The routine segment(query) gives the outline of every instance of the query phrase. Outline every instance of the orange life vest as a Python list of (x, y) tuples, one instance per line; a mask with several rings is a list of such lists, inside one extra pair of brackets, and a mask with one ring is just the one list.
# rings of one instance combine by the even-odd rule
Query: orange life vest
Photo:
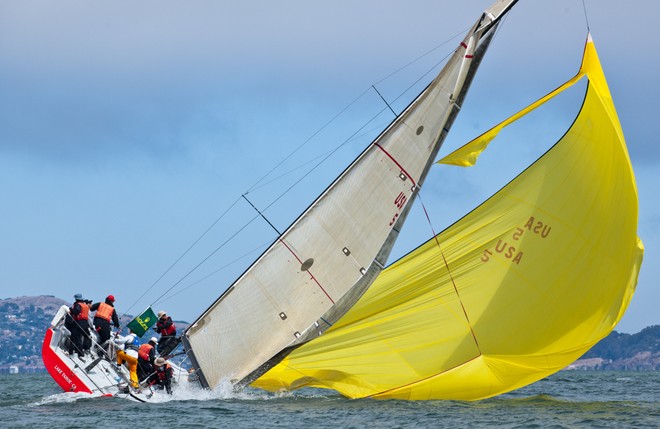
[(81, 302), (77, 304), (79, 305), (81, 309), (80, 313), (76, 315), (73, 317), (75, 321), (84, 320), (88, 320), (89, 310), (89, 308), (85, 303)]
[(139, 358), (140, 358), (146, 361), (149, 361), (149, 357), (150, 353), (153, 348), (152, 344), (146, 343), (140, 346), (138, 353)]
[(114, 307), (109, 305), (109, 304), (102, 302), (99, 306), (95, 314), (95, 317), (101, 318), (106, 320), (111, 323), (112, 316), (114, 309)]

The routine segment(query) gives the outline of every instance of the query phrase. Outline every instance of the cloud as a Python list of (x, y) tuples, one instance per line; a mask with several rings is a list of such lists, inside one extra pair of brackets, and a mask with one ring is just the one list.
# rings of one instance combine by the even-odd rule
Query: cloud
[[(224, 206), (313, 133), (373, 83), (390, 103), (457, 44), (455, 38), (387, 81), (380, 79), (465, 30), (491, 1), (384, 0), (319, 2), (297, 1), (198, 1), (191, 3), (152, 0), (143, 2), (15, 1), (0, 3), (0, 184), (6, 198), (5, 239), (21, 252), (5, 249), (2, 283), (33, 287), (37, 294), (60, 290), (69, 295), (94, 284), (113, 285), (127, 297), (136, 283), (150, 283)], [(468, 140), (568, 79), (579, 66), (586, 29), (581, 2), (572, 0), (518, 3), (500, 28), (446, 144), (447, 150)], [(656, 142), (659, 59), (653, 52), (655, 20), (660, 14), (660, 1), (641, 1), (624, 8), (612, 0), (586, 1), (591, 27), (619, 113), (635, 167), (644, 164), (639, 182), (656, 184), (660, 150)], [(343, 128), (329, 132), (301, 153), (304, 162), (340, 143), (385, 104), (370, 90), (360, 104), (361, 116), (346, 115)], [(641, 220), (657, 218), (652, 185), (640, 186)], [(427, 195), (465, 179), (443, 177), (427, 182)], [(484, 193), (483, 176), (463, 183), (473, 194)], [(194, 318), (200, 304), (181, 302), (181, 317)], [(398, 111), (415, 95), (413, 89), (393, 105)], [(311, 185), (297, 203), (306, 206), (312, 197)], [(225, 282), (216, 282), (203, 293), (215, 295)], [(276, 212), (283, 226), (296, 214)], [(333, 176), (312, 184), (323, 188)], [(435, 211), (445, 213), (446, 198)], [(359, 152), (365, 140), (349, 149)], [(70, 232), (75, 239), (73, 245), (66, 245)], [(655, 231), (655, 223), (643, 225)], [(29, 258), (32, 249), (41, 251)]]

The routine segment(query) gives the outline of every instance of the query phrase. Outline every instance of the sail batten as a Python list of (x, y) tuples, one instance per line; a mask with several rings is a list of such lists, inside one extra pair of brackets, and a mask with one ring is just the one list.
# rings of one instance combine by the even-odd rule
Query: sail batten
[(224, 379), (237, 383), (248, 383), (274, 365), (291, 350), (316, 337), (341, 317), (359, 298), (380, 273), (411, 205), (457, 112), (455, 103), (464, 96), (479, 58), (472, 58), (475, 51), (483, 56), (497, 21), (514, 1), (498, 0), (474, 26), (438, 76), (342, 174), (231, 287), (231, 294), (224, 294), (185, 332), (183, 342), (204, 386), (214, 387)]

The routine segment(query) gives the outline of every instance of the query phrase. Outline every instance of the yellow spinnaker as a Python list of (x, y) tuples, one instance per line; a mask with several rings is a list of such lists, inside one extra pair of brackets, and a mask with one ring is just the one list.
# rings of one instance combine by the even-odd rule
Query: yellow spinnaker
[[(566, 367), (614, 329), (634, 293), (644, 249), (637, 235), (638, 202), (634, 176), (620, 126), (592, 40), (587, 40), (582, 68), (575, 79), (587, 74), (589, 84), (582, 109), (568, 132), (553, 148), (500, 191), (454, 225), (386, 269), (358, 303), (325, 334), (293, 351), (288, 357), (252, 384), (268, 390), (293, 389), (308, 386), (333, 389), (350, 398), (372, 397), (419, 400), (432, 399), (477, 400), (522, 387)], [(487, 138), (488, 142), (500, 130), (497, 126)]]

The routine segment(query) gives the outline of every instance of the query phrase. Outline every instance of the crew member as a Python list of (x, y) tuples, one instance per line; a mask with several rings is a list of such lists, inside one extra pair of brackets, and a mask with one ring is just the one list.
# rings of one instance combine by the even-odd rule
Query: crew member
[(178, 343), (176, 336), (176, 328), (170, 316), (167, 315), (166, 312), (161, 310), (158, 314), (158, 320), (156, 323), (155, 332), (162, 334), (158, 342), (157, 350), (160, 355), (164, 355), (172, 351)]
[(130, 379), (132, 387), (139, 390), (139, 386), (137, 373), (138, 359), (139, 341), (137, 336), (129, 330), (129, 334), (125, 336), (116, 335), (113, 341), (117, 348), (117, 365), (121, 366), (122, 364), (126, 364), (130, 373)]
[(173, 370), (169, 363), (163, 358), (160, 357), (155, 360), (156, 371), (157, 377), (157, 382), (161, 389), (165, 387), (167, 394), (172, 394), (172, 390), (171, 383), (173, 376)]
[(110, 323), (114, 324), (115, 328), (119, 328), (119, 320), (114, 307), (114, 303), (115, 299), (113, 295), (108, 295), (105, 300), (105, 302), (99, 302), (92, 305), (90, 309), (92, 311), (96, 311), (94, 318), (94, 324), (99, 335), (99, 341), (103, 349), (106, 341), (110, 339), (110, 334), (111, 330)]
[(87, 327), (84, 331), (83, 340), (83, 352), (88, 355), (90, 352), (92, 341), (92, 333), (90, 330), (93, 326), (92, 322), (89, 319), (91, 309), (92, 301), (90, 300), (83, 300), (84, 304), (87, 309)]
[(141, 383), (154, 373), (154, 367), (156, 356), (156, 346), (158, 343), (156, 338), (152, 337), (148, 342), (140, 346), (138, 352), (138, 378)]
[(71, 341), (69, 347), (69, 355), (72, 355), (74, 348), (81, 360), (84, 357), (83, 340), (84, 335), (89, 335), (89, 322), (88, 324), (89, 309), (85, 304), (82, 295), (78, 293), (74, 295), (75, 302), (70, 309), (70, 314), (74, 322), (70, 324), (71, 330)]

